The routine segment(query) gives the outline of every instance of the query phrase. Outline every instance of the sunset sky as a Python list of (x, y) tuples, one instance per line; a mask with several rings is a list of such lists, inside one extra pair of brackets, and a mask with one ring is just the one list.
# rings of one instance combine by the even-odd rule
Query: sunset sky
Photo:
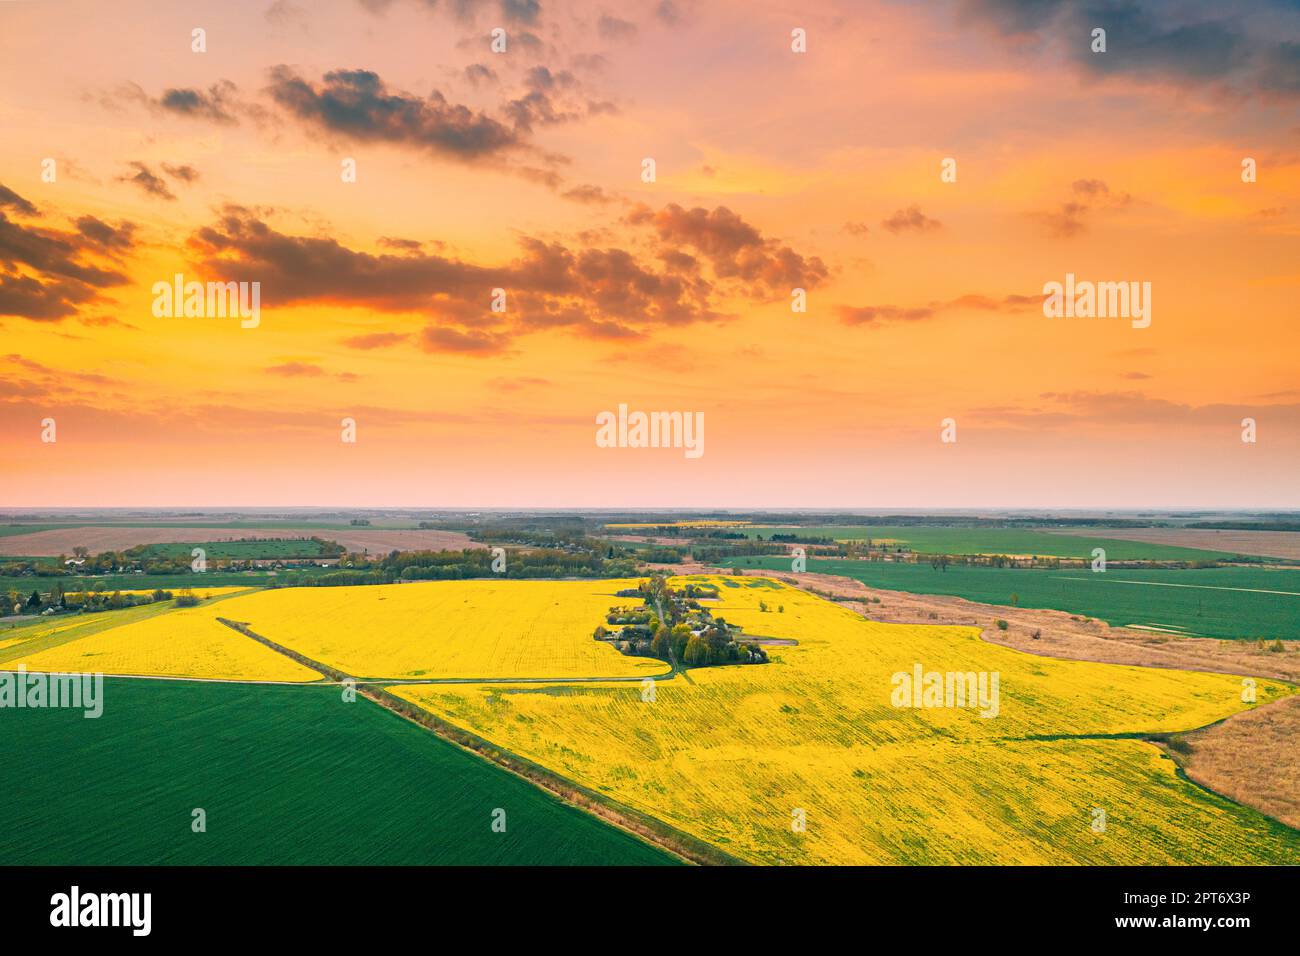
[[(1292, 3), (822, 3), (346, 0), (185, 3), (0, 2), (0, 506), (846, 507), (1300, 507), (1300, 8)], [(154, 317), (152, 286), (179, 273), (188, 279), (260, 282), (261, 324), (241, 329), (238, 318)], [(1153, 321), (1043, 317), (1043, 286), (1070, 273), (1082, 280), (1151, 282)], [(595, 416), (618, 407), (705, 414), (705, 450), (597, 448)], [(791, 289), (807, 290), (807, 313), (791, 312)], [(339, 440), (343, 417), (356, 419), (357, 443)], [(1240, 440), (1244, 417), (1257, 420), (1258, 442)], [(957, 443), (939, 441), (944, 418), (956, 420)], [(1106, 29), (1106, 53), (1090, 51), (1095, 26)], [(506, 312), (491, 312), (492, 289), (506, 289)], [(807, 53), (791, 51), (793, 29), (806, 30)], [(957, 182), (940, 181), (946, 157), (956, 159)], [(1244, 158), (1257, 161), (1257, 182), (1242, 182)], [(41, 441), (44, 418), (56, 420), (57, 442)], [(494, 27), (505, 29), (506, 53), (491, 51)], [(192, 51), (193, 29), (205, 30), (206, 52)]]

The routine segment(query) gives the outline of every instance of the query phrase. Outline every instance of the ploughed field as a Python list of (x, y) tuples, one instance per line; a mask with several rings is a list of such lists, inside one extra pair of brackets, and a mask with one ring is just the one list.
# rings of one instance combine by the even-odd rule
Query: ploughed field
[(768, 541), (773, 534), (828, 538), (838, 541), (867, 541), (929, 554), (994, 554), (1091, 559), (1095, 548), (1104, 548), (1108, 560), (1148, 560), (1193, 561), (1231, 558), (1237, 551), (1182, 546), (1155, 539), (1123, 540), (1124, 536), (1109, 537), (1106, 531), (1077, 532), (1022, 528), (981, 528), (926, 526), (874, 526), (826, 525), (822, 526), (750, 526), (725, 530), (743, 532), (749, 539), (761, 536)]
[[(807, 571), (854, 578), (871, 587), (920, 594), (950, 595), (981, 603), (1052, 609), (1098, 618), (1114, 626), (1144, 626), (1188, 635), (1234, 639), (1300, 639), (1300, 568), (1229, 567), (1196, 569), (1140, 569), (1112, 568), (1098, 574), (1085, 569), (1051, 570), (950, 566), (944, 571), (935, 570), (927, 563), (807, 559)], [(732, 558), (734, 566), (789, 572), (792, 559), (783, 555)]]

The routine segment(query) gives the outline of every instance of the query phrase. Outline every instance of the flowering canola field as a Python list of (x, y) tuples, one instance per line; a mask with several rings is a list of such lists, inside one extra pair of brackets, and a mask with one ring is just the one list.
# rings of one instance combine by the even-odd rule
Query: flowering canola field
[(321, 675), (217, 622), (217, 615), (226, 616), (226, 601), (177, 610), (169, 603), (62, 618), (56, 617), (32, 627), (14, 630), (24, 638), (0, 650), (0, 668), (12, 670), (24, 665), (28, 671), (75, 671), (122, 675), (205, 678), (209, 679), (308, 682), (321, 679)]
[[(794, 638), (798, 646), (768, 646), (771, 664), (696, 669), (656, 684), (653, 701), (644, 701), (638, 684), (474, 685), (407, 685), (389, 689), (452, 723), (753, 862), (817, 864), (922, 863), (1300, 863), (1300, 834), (1178, 778), (1173, 764), (1152, 745), (1124, 735), (1192, 729), (1244, 709), (1240, 677), (1047, 659), (984, 643), (974, 628), (879, 624), (784, 584), (752, 578), (709, 578), (723, 586), (713, 613), (743, 626), (747, 635)], [(998, 715), (986, 718), (971, 708), (892, 706), (893, 674), (923, 670), (999, 673)], [(1256, 691), (1261, 704), (1292, 691), (1283, 684), (1260, 680)]]
[(264, 591), (221, 603), (223, 617), (247, 623), (254, 632), (355, 677), (404, 678), (527, 678), (638, 677), (667, 673), (667, 663), (622, 655), (608, 643), (594, 641), (593, 632), (611, 606), (636, 602), (615, 596), (616, 591), (637, 585), (636, 579), (593, 581), (468, 580), (351, 587), (292, 588)]

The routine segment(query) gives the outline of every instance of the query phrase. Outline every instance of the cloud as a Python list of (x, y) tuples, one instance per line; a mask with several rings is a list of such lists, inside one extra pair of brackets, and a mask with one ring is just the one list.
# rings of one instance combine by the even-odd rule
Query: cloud
[(605, 192), (601, 187), (588, 184), (580, 184), (563, 192), (561, 196), (576, 202), (588, 204), (604, 204), (615, 201), (614, 197)]
[(875, 327), (888, 323), (906, 323), (930, 320), (945, 312), (974, 310), (1004, 313), (1012, 313), (1041, 307), (1042, 297), (1013, 294), (996, 298), (979, 294), (970, 293), (945, 301), (935, 301), (922, 306), (905, 307), (892, 305), (858, 306), (839, 305), (834, 308), (840, 322), (845, 325)]
[(445, 327), (429, 326), (422, 330), (420, 338), (421, 347), (427, 352), (447, 352), (481, 356), (498, 354), (507, 351), (508, 337), (499, 334), (477, 331), (461, 331)]
[(411, 336), (407, 333), (385, 332), (378, 332), (348, 337), (342, 340), (343, 344), (351, 348), (361, 350), (370, 350), (392, 346), (408, 340)]
[(1081, 179), (1073, 182), (1071, 188), (1071, 198), (1054, 210), (1030, 214), (1042, 224), (1046, 233), (1053, 238), (1070, 238), (1084, 233), (1087, 228), (1087, 219), (1094, 210), (1106, 208), (1117, 209), (1129, 206), (1133, 200), (1130, 194), (1113, 192), (1104, 181), (1096, 179)]
[(325, 370), (319, 366), (314, 364), (293, 361), (267, 367), (263, 369), (266, 373), (282, 377), (294, 378), (299, 377), (319, 377), (325, 375)]
[(173, 201), (177, 198), (171, 191), (164, 180), (156, 174), (144, 163), (137, 161), (133, 161), (128, 164), (136, 171), (134, 175), (125, 175), (118, 177), (118, 181), (133, 183), (149, 195), (166, 200)]
[(24, 216), (35, 217), (40, 214), (32, 203), (20, 196), (9, 188), (0, 183), (0, 208), (9, 208)]
[[(585, 234), (568, 241), (520, 236), (517, 256), (503, 263), (480, 264), (406, 244), (399, 254), (353, 250), (331, 236), (287, 235), (245, 207), (229, 206), (215, 224), (197, 229), (186, 246), (203, 273), (227, 281), (261, 281), (264, 306), (309, 303), (356, 306), (385, 311), (423, 313), (431, 318), (434, 331), (423, 333), (419, 344), (429, 351), (502, 352), (513, 336), (558, 328), (591, 338), (636, 338), (652, 327), (717, 321), (727, 317), (715, 304), (723, 290), (757, 299), (786, 294), (795, 286), (812, 287), (827, 277), (824, 264), (764, 236), (725, 207), (709, 211), (667, 207), (661, 216), (643, 206), (634, 217), (629, 249), (609, 242), (609, 237)], [(358, 336), (346, 343), (360, 349), (397, 343), (380, 332), (377, 337)], [(507, 290), (507, 311), (494, 314), (489, 307), (494, 288)], [(702, 250), (698, 257), (678, 251), (680, 243)]]
[(906, 209), (900, 209), (888, 218), (882, 221), (881, 225), (889, 232), (896, 235), (908, 232), (929, 233), (942, 229), (942, 223), (923, 214), (917, 205), (913, 204)]
[(710, 210), (697, 207), (688, 210), (677, 204), (670, 204), (654, 214), (644, 206), (638, 207), (628, 219), (633, 222), (649, 221), (660, 239), (671, 246), (685, 245), (696, 249), (710, 262), (717, 277), (722, 279), (737, 278), (753, 284), (753, 293), (760, 288), (770, 294), (787, 294), (794, 287), (812, 288), (827, 278), (828, 270), (818, 257), (805, 257), (773, 239), (765, 239), (756, 228), (724, 205)]
[(269, 95), (283, 109), (307, 127), (364, 142), (382, 142), (423, 149), (440, 156), (466, 161), (506, 153), (523, 145), (517, 131), (484, 114), (447, 101), (437, 90), (426, 98), (390, 91), (375, 72), (364, 70), (336, 70), (325, 74), (321, 84), (312, 84), (284, 65), (272, 68)]
[(503, 16), (509, 21), (522, 23), (533, 24), (538, 21), (541, 9), (539, 0), (500, 0), (500, 9)]
[(478, 63), (472, 63), (465, 67), (465, 78), (474, 86), (478, 86), (497, 82), (498, 76), (494, 70), (484, 64)]
[(524, 76), (524, 86), (527, 91), (523, 96), (510, 101), (504, 106), (503, 111), (519, 131), (531, 132), (534, 127), (556, 125), (581, 118), (585, 111), (566, 94), (575, 91), (578, 84), (573, 74), (567, 71), (552, 72), (547, 66), (537, 66), (530, 69)]
[(188, 165), (174, 165), (163, 162), (161, 165), (164, 172), (170, 177), (176, 180), (189, 184), (197, 181), (199, 177), (199, 173), (195, 167)]
[(638, 26), (633, 22), (606, 14), (602, 14), (597, 21), (597, 32), (601, 38), (610, 41), (629, 41), (635, 38), (638, 32)]
[[(117, 260), (135, 247), (134, 223), (122, 222), (114, 226), (88, 215), (75, 220), (73, 230), (20, 224), (11, 220), (0, 211), (0, 315), (40, 320), (56, 320), (77, 314), (83, 305), (103, 301), (101, 291), (126, 284), (129, 278), (117, 267)], [(28, 216), (36, 213), (33, 205), (12, 190), (0, 184), (0, 208), (14, 209)]]
[(158, 99), (147, 102), (166, 112), (195, 119), (202, 119), (226, 125), (233, 125), (239, 122), (235, 115), (237, 86), (228, 80), (219, 80), (206, 91), (190, 88), (168, 88)]
[[(1066, 57), (1085, 76), (1127, 77), (1190, 87), (1217, 84), (1241, 93), (1289, 97), (1300, 95), (1300, 44), (1277, 38), (1289, 20), (1294, 30), (1294, 3), (1263, 3), (1243, 5), (1173, 5), (1153, 0), (1101, 0), (1074, 4), (1063, 0), (964, 0), (959, 9), (962, 19), (982, 23), (1018, 43), (1063, 43)], [(1106, 53), (1092, 53), (1090, 41), (1093, 28), (1106, 30)]]
[(79, 218), (75, 221), (79, 233), (89, 242), (105, 251), (122, 252), (129, 250), (135, 246), (134, 233), (136, 224), (129, 222), (121, 222), (115, 228), (93, 216), (87, 215)]

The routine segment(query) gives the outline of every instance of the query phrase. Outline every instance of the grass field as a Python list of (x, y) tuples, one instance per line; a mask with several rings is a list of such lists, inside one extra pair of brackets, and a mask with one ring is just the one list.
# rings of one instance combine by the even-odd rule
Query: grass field
[[(950, 566), (946, 571), (936, 571), (927, 564), (809, 559), (808, 571), (853, 577), (872, 587), (922, 594), (952, 595), (983, 603), (1008, 605), (1015, 594), (1021, 607), (1054, 609), (1101, 619), (1113, 625), (1154, 625), (1179, 628), (1189, 635), (1229, 638), (1267, 638), (1300, 639), (1300, 570), (1238, 567), (1182, 570), (1114, 569), (1101, 573), (1082, 570), (1057, 571)], [(767, 556), (733, 559), (737, 566), (790, 571), (790, 559)]]
[[(659, 864), (673, 861), (657, 849), (558, 801), (529, 784), (361, 699), (343, 704), (337, 688), (178, 684), (108, 679), (104, 688), (104, 714), (94, 721), (73, 710), (2, 710), (0, 716), (0, 760), (8, 769), (0, 811), (0, 865), (297, 864)], [(491, 832), (492, 812), (499, 807), (506, 812), (506, 833)], [(192, 810), (206, 811), (207, 832), (191, 832)]]
[(373, 586), (283, 589), (261, 592), (222, 603), (221, 616), (247, 623), (256, 633), (355, 677), (450, 678), (639, 677), (668, 671), (664, 662), (624, 656), (607, 643), (594, 641), (592, 633), (610, 607), (632, 601), (614, 596), (617, 590), (635, 585), (636, 581), (514, 581), (472, 580)]
[(72, 671), (151, 676), (190, 677), (219, 680), (252, 680), (308, 682), (320, 679), (321, 675), (221, 624), (215, 619), (230, 602), (215, 599), (194, 608), (175, 609), (173, 601), (121, 610), (46, 619), (0, 631), (7, 645), (0, 649), (0, 668), (15, 669), (21, 665), (32, 671)]
[[(751, 861), (771, 863), (1199, 863), (1300, 862), (1300, 833), (1186, 783), (1155, 747), (1126, 735), (1197, 728), (1243, 709), (1240, 679), (1227, 676), (1064, 661), (1031, 656), (982, 642), (972, 628), (886, 625), (868, 622), (846, 609), (791, 588), (744, 579), (724, 588), (714, 612), (752, 634), (795, 638), (799, 646), (771, 646), (771, 664), (697, 669), (658, 684), (654, 702), (644, 702), (636, 685), (503, 686), (407, 685), (392, 690), (445, 719)], [(998, 671), (1001, 709), (992, 719), (961, 708), (916, 709), (891, 707), (891, 675), (918, 663), (937, 671)], [(1260, 703), (1290, 692), (1284, 685), (1260, 680)], [(1106, 833), (1092, 832), (1093, 808), (1107, 813)], [(790, 823), (796, 809), (806, 813), (807, 832), (795, 833)], [(784, 613), (758, 611), (758, 601), (784, 606)]]
[(1141, 560), (1198, 561), (1233, 557), (1229, 552), (1203, 550), (1170, 545), (1081, 535), (1051, 533), (1034, 529), (913, 526), (827, 526), (802, 527), (763, 526), (738, 529), (751, 538), (761, 535), (768, 540), (772, 534), (797, 534), (840, 540), (886, 542), (924, 553), (1028, 555), (1092, 559), (1093, 548), (1105, 548), (1107, 560)]

